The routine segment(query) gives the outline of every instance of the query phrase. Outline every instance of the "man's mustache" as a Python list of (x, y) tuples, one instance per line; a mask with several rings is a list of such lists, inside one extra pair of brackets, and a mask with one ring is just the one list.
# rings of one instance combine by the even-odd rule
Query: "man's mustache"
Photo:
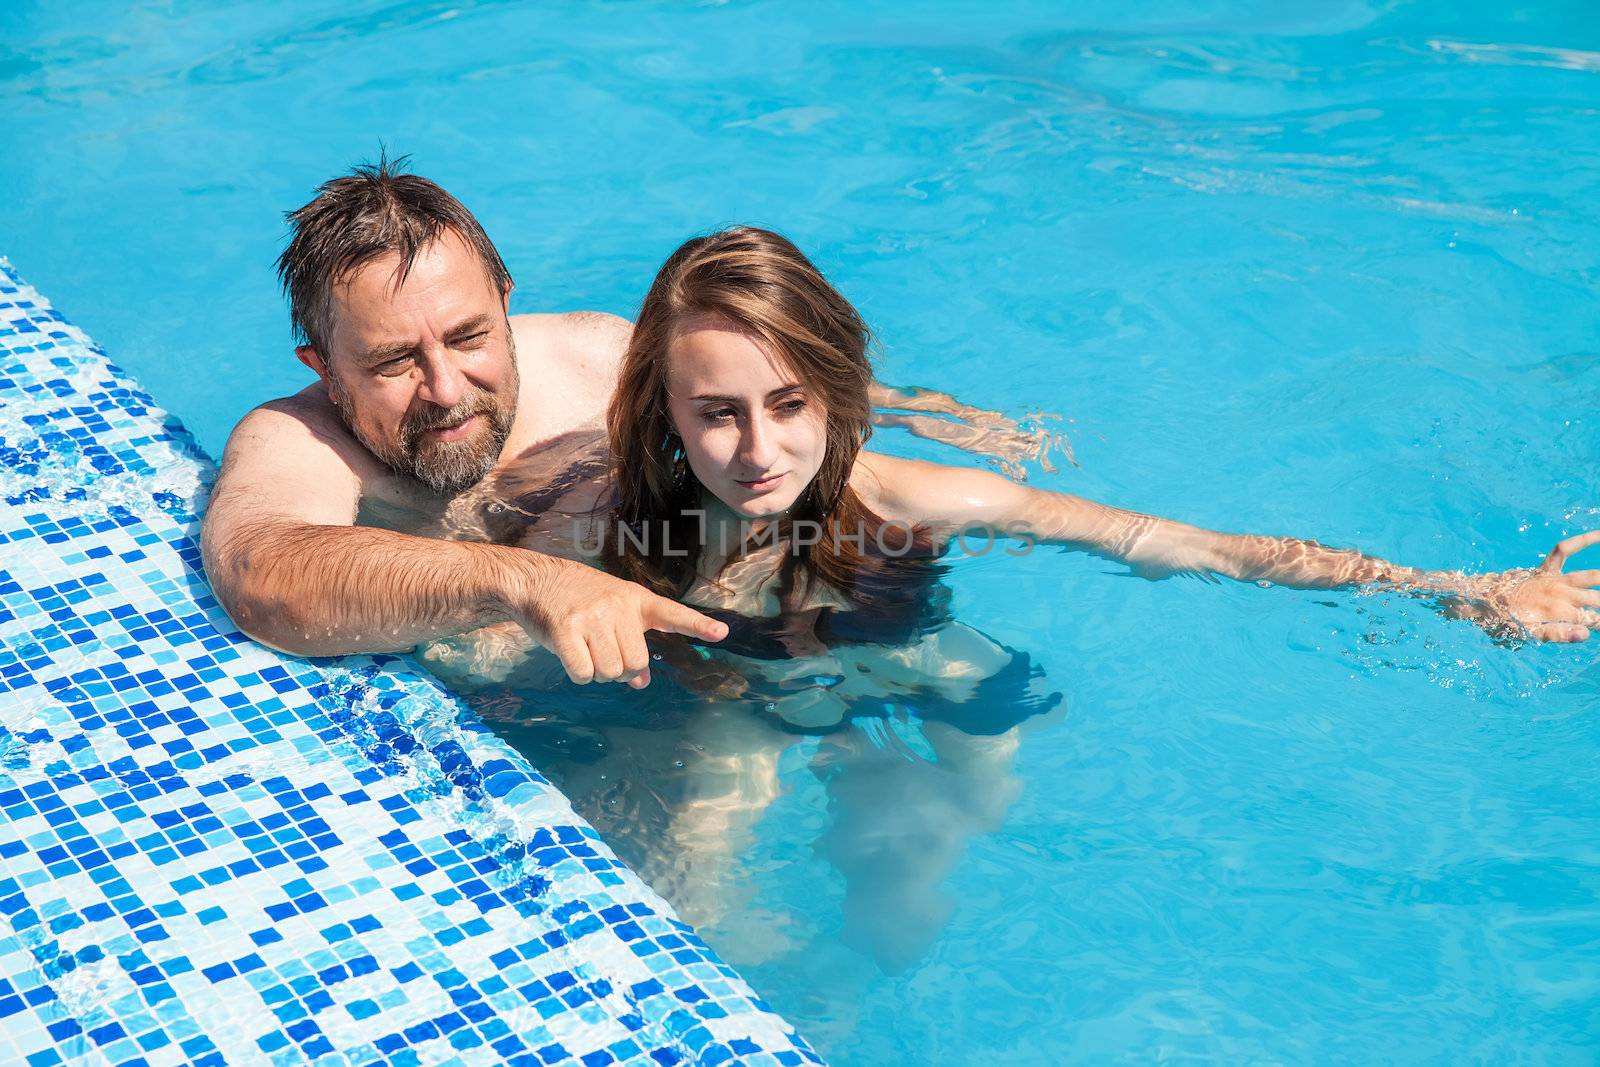
[(413, 450), (423, 433), (433, 430), (457, 425), (469, 418), (481, 414), (487, 416), (492, 423), (495, 410), (493, 397), (484, 391), (476, 395), (462, 398), (457, 404), (447, 409), (428, 403), (406, 414), (402, 424), (402, 438), (408, 450)]

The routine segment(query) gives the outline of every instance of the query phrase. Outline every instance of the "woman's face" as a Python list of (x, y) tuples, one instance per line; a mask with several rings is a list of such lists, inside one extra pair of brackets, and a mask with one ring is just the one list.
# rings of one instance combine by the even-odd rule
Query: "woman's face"
[(668, 352), (668, 412), (681, 438), (690, 468), (703, 486), (739, 516), (750, 519), (775, 517), (789, 509), (816, 475), (826, 453), (826, 413), (822, 401), (784, 362), (770, 354), (759, 340), (719, 319), (694, 320), (675, 333)]

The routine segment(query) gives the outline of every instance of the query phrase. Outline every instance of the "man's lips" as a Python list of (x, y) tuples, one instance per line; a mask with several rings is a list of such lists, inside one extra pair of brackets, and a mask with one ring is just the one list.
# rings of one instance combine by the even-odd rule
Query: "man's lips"
[(425, 436), (435, 441), (454, 441), (465, 437), (474, 429), (481, 415), (475, 414), (468, 417), (461, 422), (452, 426), (433, 428), (425, 431)]
[(786, 477), (786, 473), (779, 473), (765, 478), (752, 481), (736, 480), (737, 484), (748, 491), (759, 492), (764, 492), (774, 488)]

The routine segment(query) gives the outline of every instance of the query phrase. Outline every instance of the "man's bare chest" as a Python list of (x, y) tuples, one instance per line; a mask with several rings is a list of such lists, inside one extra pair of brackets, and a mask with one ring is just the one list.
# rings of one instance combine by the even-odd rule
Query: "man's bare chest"
[(597, 516), (610, 506), (608, 467), (604, 438), (597, 427), (591, 426), (543, 440), (506, 456), (483, 481), (463, 492), (449, 496), (431, 493), (415, 481), (387, 472), (364, 483), (356, 523), (420, 536), (519, 545), (550, 554), (574, 557), (581, 555), (584, 540), (591, 537)]

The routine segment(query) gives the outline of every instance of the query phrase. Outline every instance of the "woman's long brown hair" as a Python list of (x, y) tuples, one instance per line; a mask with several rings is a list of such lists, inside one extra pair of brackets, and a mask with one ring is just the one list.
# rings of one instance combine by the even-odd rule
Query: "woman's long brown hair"
[[(826, 414), (825, 455), (821, 466), (780, 527), (780, 538), (800, 519), (817, 523), (824, 534), (815, 546), (785, 546), (779, 597), (783, 610), (798, 608), (815, 581), (851, 594), (865, 569), (883, 574), (911, 561), (872, 555), (882, 520), (866, 508), (848, 484), (856, 457), (871, 433), (869, 329), (855, 309), (790, 241), (775, 233), (754, 227), (736, 227), (686, 241), (661, 267), (641, 307), (607, 417), (617, 502), (615, 522), (639, 532), (638, 538), (624, 537), (614, 523), (605, 540), (605, 555), (613, 570), (663, 595), (681, 597), (694, 581), (701, 552), (700, 526), (685, 513), (701, 507), (702, 487), (691, 471), (668, 410), (668, 351), (675, 333), (692, 320), (719, 319), (747, 333), (787, 364), (822, 405)], [(897, 548), (905, 539), (905, 531), (885, 531), (884, 542)]]

